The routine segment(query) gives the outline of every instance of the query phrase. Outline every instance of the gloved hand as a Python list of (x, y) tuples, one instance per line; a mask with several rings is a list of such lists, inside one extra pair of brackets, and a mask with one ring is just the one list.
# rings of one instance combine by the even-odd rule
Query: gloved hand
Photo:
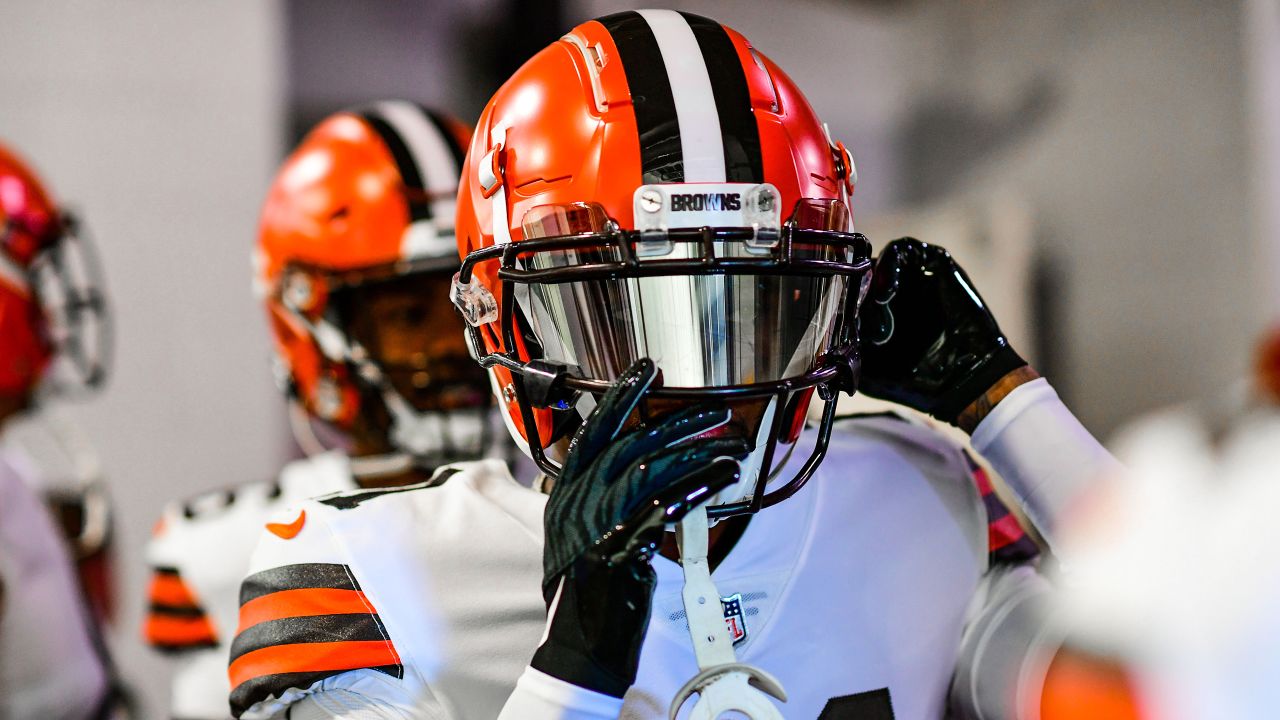
[(904, 237), (888, 244), (876, 260), (871, 289), (860, 313), (859, 344), (862, 361), (858, 392), (911, 407), (955, 425), (961, 413), (1011, 372), (1028, 364), (1013, 350), (969, 278), (944, 248)]
[(652, 361), (645, 359), (630, 367), (604, 396), (571, 441), (565, 463), (551, 491), (544, 515), (545, 532), (543, 592), (550, 612), (548, 637), (535, 653), (531, 666), (549, 675), (593, 691), (619, 697), (634, 683), (640, 652), (648, 624), (656, 575), (649, 561), (661, 542), (666, 524), (677, 522), (692, 509), (739, 480), (739, 462), (750, 450), (742, 438), (690, 439), (727, 422), (731, 411), (721, 407), (695, 407), (626, 433), (622, 428), (658, 374)]

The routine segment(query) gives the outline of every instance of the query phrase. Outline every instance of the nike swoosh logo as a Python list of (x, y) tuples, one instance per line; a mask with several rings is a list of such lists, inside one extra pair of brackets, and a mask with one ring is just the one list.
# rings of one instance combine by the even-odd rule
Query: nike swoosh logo
[(296, 537), (303, 527), (306, 517), (305, 510), (302, 510), (294, 521), (287, 523), (267, 523), (265, 527), (269, 531), (280, 538), (288, 540)]

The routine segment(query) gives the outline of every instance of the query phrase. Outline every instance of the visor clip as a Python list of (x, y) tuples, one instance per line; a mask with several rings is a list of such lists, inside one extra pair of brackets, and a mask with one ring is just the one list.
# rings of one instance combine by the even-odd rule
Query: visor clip
[(500, 140), (493, 145), (490, 149), (480, 160), (478, 164), (478, 177), (482, 195), (486, 199), (491, 198), (497, 191), (501, 187), (505, 169), (505, 156), (503, 144)]
[(853, 194), (857, 179), (857, 171), (851, 153), (841, 141), (836, 141), (832, 148), (835, 162), (837, 175), (843, 182), (848, 193)]
[(837, 369), (835, 378), (829, 383), (824, 383), (818, 386), (819, 396), (825, 401), (833, 400), (841, 392), (851, 396), (855, 394), (859, 383), (861, 362), (856, 346), (847, 346), (837, 350), (824, 358), (825, 362), (835, 365)]
[(570, 366), (541, 360), (532, 360), (525, 364), (521, 374), (527, 396), (531, 404), (535, 407), (568, 410), (573, 406), (577, 393), (566, 387), (564, 381), (570, 374)]

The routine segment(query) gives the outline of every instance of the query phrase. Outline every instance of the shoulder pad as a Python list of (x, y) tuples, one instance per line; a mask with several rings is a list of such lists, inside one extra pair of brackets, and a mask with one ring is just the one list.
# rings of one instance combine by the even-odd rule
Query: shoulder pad
[(351, 490), (343, 492), (332, 493), (314, 499), (320, 503), (341, 510), (348, 510), (358, 507), (363, 503), (383, 496), (414, 491), (441, 486), (451, 477), (462, 471), (460, 468), (446, 466), (436, 471), (429, 480), (409, 485), (381, 488)]
[(954, 463), (958, 470), (966, 466), (963, 461), (964, 445), (960, 438), (951, 436), (949, 431), (921, 418), (894, 411), (850, 414), (837, 418), (832, 435), (832, 445), (839, 443), (842, 437), (868, 436), (903, 450), (910, 456), (924, 455), (943, 462)]

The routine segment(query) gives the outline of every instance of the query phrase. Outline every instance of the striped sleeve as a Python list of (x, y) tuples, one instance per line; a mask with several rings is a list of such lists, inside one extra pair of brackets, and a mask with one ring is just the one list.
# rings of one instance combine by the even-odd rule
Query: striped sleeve
[(966, 460), (983, 502), (987, 518), (989, 564), (993, 566), (1018, 564), (1028, 562), (1039, 555), (1039, 548), (1022, 526), (1017, 517), (997, 495), (987, 471), (966, 453)]
[(372, 670), (400, 679), (404, 674), (403, 664), (376, 609), (362, 590), (347, 564), (317, 562), (285, 565), (264, 570), (248, 576), (241, 587), (239, 628), (231, 649), (229, 671), (232, 710), (236, 718), (258, 703), (281, 697), (291, 689), (304, 690), (326, 679), (352, 670)]
[(172, 653), (217, 647), (218, 639), (213, 623), (206, 610), (175, 567), (154, 566), (148, 592), (148, 609), (144, 624), (144, 636), (147, 643), (159, 650)]

